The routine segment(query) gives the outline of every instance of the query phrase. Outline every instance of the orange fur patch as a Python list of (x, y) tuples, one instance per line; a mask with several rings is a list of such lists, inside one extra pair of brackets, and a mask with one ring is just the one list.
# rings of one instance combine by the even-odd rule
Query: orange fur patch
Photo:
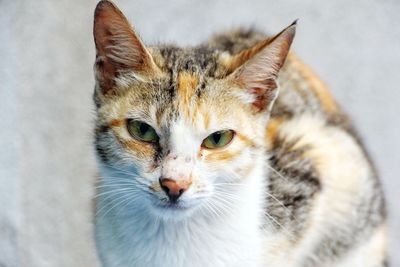
[(339, 111), (339, 108), (328, 88), (310, 68), (299, 59), (291, 52), (288, 57), (290, 61), (299, 71), (301, 75), (309, 85), (311, 90), (315, 93), (316, 96), (319, 100), (322, 106), (327, 113), (335, 113)]
[(121, 127), (123, 123), (123, 120), (116, 119), (112, 120), (109, 124), (109, 127), (113, 128), (114, 127)]
[(276, 118), (271, 118), (268, 123), (266, 130), (266, 139), (267, 147), (270, 148), (271, 148), (278, 135), (279, 131), (279, 129), (284, 122), (284, 118), (282, 117), (274, 117)]
[(240, 151), (232, 151), (234, 152), (226, 151), (212, 151), (214, 152), (210, 152), (210, 154), (206, 155), (205, 159), (208, 161), (227, 161), (231, 160), (239, 155), (240, 155)]
[(210, 117), (208, 113), (205, 113), (203, 117), (204, 123), (204, 128), (207, 129), (208, 129), (210, 122)]
[(199, 82), (199, 78), (196, 76), (188, 72), (180, 72), (178, 76), (178, 92), (180, 96), (183, 103), (188, 103), (190, 99), (194, 94), (197, 86)]
[(152, 157), (154, 155), (155, 151), (152, 145), (150, 144), (134, 140), (127, 140), (123, 139), (116, 135), (117, 139), (120, 143), (122, 145), (127, 149), (134, 152), (141, 157), (146, 158)]
[(257, 147), (256, 143), (254, 142), (248, 137), (239, 133), (236, 133), (235, 136), (241, 140), (241, 141), (245, 143), (246, 146), (251, 147)]
[[(190, 106), (190, 101), (192, 97), (195, 93), (196, 88), (199, 82), (199, 78), (191, 73), (185, 71), (178, 73), (178, 94), (180, 98), (180, 106), (182, 113), (186, 115), (188, 118), (193, 117), (189, 115), (191, 114), (190, 110), (191, 104)], [(191, 119), (194, 120), (194, 118)]]

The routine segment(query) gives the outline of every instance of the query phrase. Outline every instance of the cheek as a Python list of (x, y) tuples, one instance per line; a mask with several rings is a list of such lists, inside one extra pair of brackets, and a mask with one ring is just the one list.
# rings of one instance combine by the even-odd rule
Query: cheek
[(256, 166), (260, 164), (260, 159), (264, 157), (261, 149), (253, 146), (250, 146), (245, 143), (241, 142), (240, 144), (237, 144), (233, 147), (229, 149), (218, 151), (207, 151), (208, 154), (204, 156), (204, 167), (216, 183), (221, 182), (237, 181), (242, 180), (249, 176), (251, 172)]
[[(158, 179), (149, 179), (147, 180), (151, 180), (151, 184), (149, 186), (149, 190), (155, 193), (159, 193), (163, 191), (162, 190), (160, 183), (159, 184)], [(156, 176), (152, 176), (155, 178), (156, 178)]]
[(113, 154), (117, 155), (112, 162), (109, 162), (110, 167), (120, 166), (125, 169), (121, 173), (121, 175), (126, 175), (131, 177), (144, 186), (146, 186), (152, 191), (159, 191), (159, 180), (161, 168), (157, 160), (157, 150), (151, 145), (144, 145), (134, 140), (128, 140), (115, 137), (117, 139), (113, 143), (115, 148)]
[(213, 174), (215, 173), (211, 171), (207, 168), (207, 164), (203, 164), (205, 163), (197, 160), (193, 166), (190, 172), (190, 185), (189, 189), (187, 193), (190, 195), (194, 194), (203, 193), (209, 192), (212, 188), (210, 187), (212, 184), (214, 179)]
[(135, 156), (139, 161), (146, 162), (155, 158), (156, 149), (150, 144), (144, 144), (135, 140), (119, 140), (120, 143), (126, 151), (126, 152), (131, 154)]
[(206, 161), (212, 164), (226, 164), (232, 161), (240, 155), (240, 152), (238, 151), (218, 151), (220, 152), (216, 152), (206, 153), (208, 154), (204, 157), (205, 161)]

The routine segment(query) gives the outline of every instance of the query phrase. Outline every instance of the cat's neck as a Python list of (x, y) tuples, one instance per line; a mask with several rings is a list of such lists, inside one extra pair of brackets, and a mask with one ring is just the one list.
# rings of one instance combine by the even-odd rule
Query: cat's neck
[[(96, 220), (96, 232), (100, 255), (103, 250), (114, 250), (115, 258), (109, 262), (121, 261), (121, 266), (128, 266), (133, 263), (132, 259), (140, 259), (136, 262), (141, 266), (226, 266), (226, 262), (231, 262), (233, 266), (242, 266), (243, 262), (250, 266), (258, 266), (259, 252), (262, 246), (262, 236), (259, 231), (261, 227), (265, 197), (263, 193), (265, 189), (265, 173), (262, 169), (253, 171), (251, 175), (243, 180), (245, 186), (235, 192), (235, 197), (229, 207), (224, 210), (220, 209), (209, 210), (209, 212), (196, 212), (187, 218), (180, 220), (167, 220), (161, 219), (142, 206), (140, 202), (135, 205), (126, 206), (110, 212), (105, 216), (99, 215)], [(99, 198), (97, 208), (99, 209), (108, 204), (106, 199)], [(254, 265), (248, 264), (254, 261)]]

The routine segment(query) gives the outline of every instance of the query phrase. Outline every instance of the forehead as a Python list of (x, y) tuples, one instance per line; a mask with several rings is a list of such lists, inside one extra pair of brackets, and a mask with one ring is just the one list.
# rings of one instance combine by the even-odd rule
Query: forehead
[(129, 93), (124, 97), (127, 102), (126, 107), (127, 114), (149, 117), (159, 126), (165, 126), (175, 122), (176, 120), (181, 119), (192, 124), (203, 123), (205, 128), (209, 127), (213, 120), (235, 113), (240, 110), (239, 104), (222, 81), (205, 77), (189, 71), (184, 70), (177, 73), (172, 82), (171, 77), (139, 85), (134, 85), (129, 88)]
[(204, 47), (185, 49), (173, 47), (152, 48), (153, 58), (164, 74), (161, 78), (142, 83), (136, 83), (129, 88), (129, 97), (139, 109), (153, 108), (157, 115), (159, 121), (162, 116), (169, 119), (181, 117), (194, 118), (202, 109), (206, 104), (209, 108), (214, 105), (219, 106), (224, 102), (232, 100), (228, 93), (227, 89), (222, 80), (224, 71), (222, 66), (218, 64), (219, 53), (214, 50)]
[(179, 124), (182, 125), (182, 121), (198, 129), (208, 130), (218, 127), (224, 127), (223, 123), (231, 124), (228, 119), (234, 117), (238, 119), (243, 113), (240, 103), (230, 92), (230, 87), (224, 80), (222, 67), (218, 65), (218, 52), (204, 48), (183, 49), (171, 47), (152, 49), (153, 58), (162, 71), (162, 77), (145, 80), (136, 79), (124, 83), (129, 84), (121, 97), (117, 100), (119, 108), (119, 120), (127, 116), (145, 120), (155, 126), (169, 131), (173, 124), (180, 120)]

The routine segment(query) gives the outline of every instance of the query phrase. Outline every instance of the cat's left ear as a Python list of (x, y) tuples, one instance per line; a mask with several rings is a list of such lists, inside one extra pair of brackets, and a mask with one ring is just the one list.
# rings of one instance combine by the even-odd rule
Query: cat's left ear
[(257, 112), (268, 110), (277, 95), (277, 79), (278, 73), (285, 61), (296, 32), (296, 21), (272, 38), (267, 39), (250, 48), (243, 51), (238, 54), (233, 56), (228, 60), (226, 65), (228, 72), (232, 72), (228, 77), (234, 81), (239, 87), (246, 90), (245, 94), (250, 93), (249, 98), (253, 106)]

